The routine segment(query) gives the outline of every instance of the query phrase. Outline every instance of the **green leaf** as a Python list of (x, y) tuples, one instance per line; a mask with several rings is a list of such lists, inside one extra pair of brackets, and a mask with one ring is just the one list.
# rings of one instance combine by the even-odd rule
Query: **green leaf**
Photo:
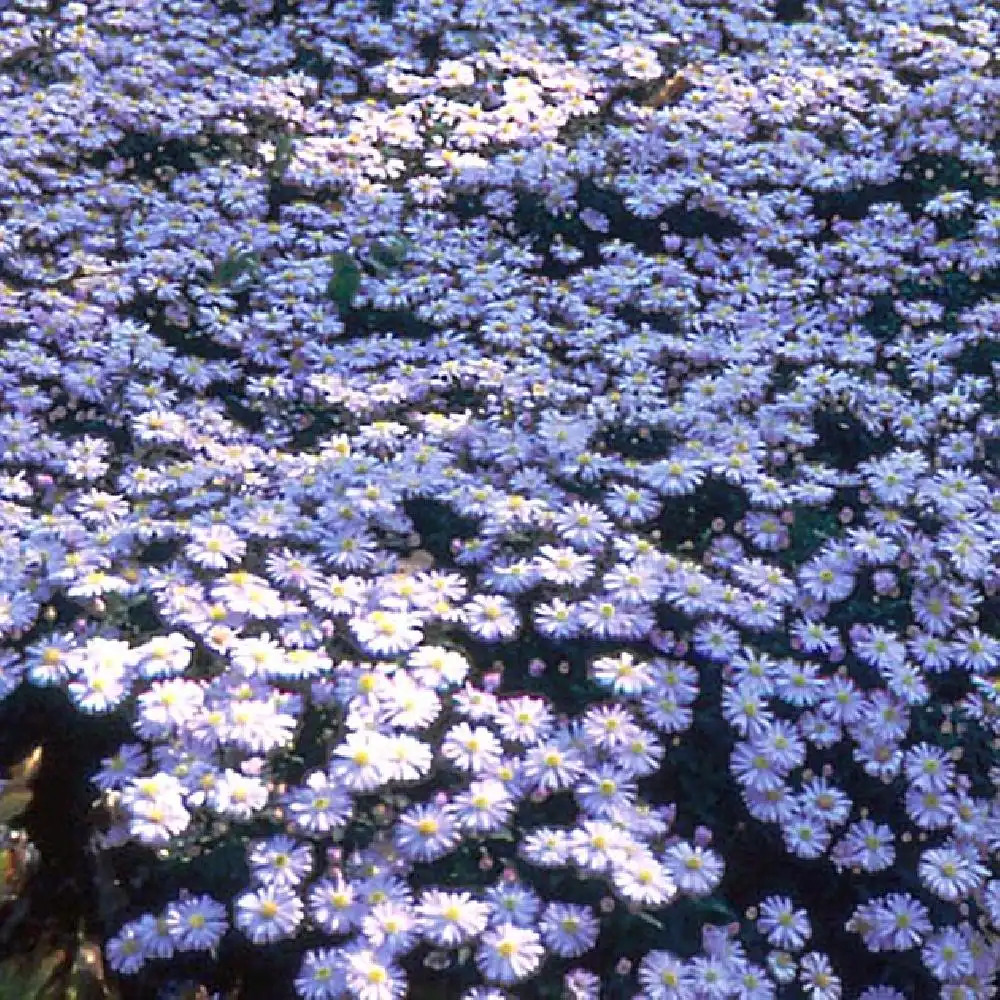
[(403, 237), (397, 237), (387, 241), (376, 241), (371, 248), (371, 257), (376, 269), (391, 270), (399, 267), (405, 260), (412, 245), (409, 240)]
[(349, 254), (342, 252), (338, 252), (330, 257), (334, 267), (333, 273), (327, 285), (326, 294), (342, 309), (349, 309), (360, 286), (361, 276), (360, 268)]
[(282, 133), (275, 139), (275, 155), (270, 170), (272, 178), (277, 179), (282, 177), (290, 164), (294, 154), (294, 144), (291, 136), (286, 133)]
[(249, 274), (255, 277), (258, 273), (260, 261), (256, 253), (250, 252), (231, 252), (217, 267), (213, 279), (214, 284), (221, 286), (228, 286), (245, 274)]

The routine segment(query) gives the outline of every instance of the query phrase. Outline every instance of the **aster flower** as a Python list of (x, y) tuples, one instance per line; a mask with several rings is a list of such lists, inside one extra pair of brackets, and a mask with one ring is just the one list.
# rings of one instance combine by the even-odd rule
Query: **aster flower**
[(518, 632), (520, 625), (519, 617), (513, 604), (504, 597), (493, 595), (476, 595), (463, 606), (463, 621), (470, 632), (479, 640), (485, 642), (507, 641), (513, 638)]
[(303, 784), (291, 791), (285, 801), (290, 818), (296, 829), (306, 834), (325, 834), (345, 824), (352, 813), (353, 804), (349, 794), (341, 785), (332, 783), (327, 775), (319, 770), (308, 775)]
[(620, 866), (615, 866), (612, 871), (613, 884), (618, 893), (628, 902), (656, 908), (665, 905), (677, 894), (677, 888), (663, 866), (651, 856), (632, 859)]
[(341, 873), (334, 873), (331, 877), (320, 879), (310, 887), (308, 897), (308, 910), (310, 918), (320, 928), (329, 934), (344, 934), (361, 927), (364, 916), (368, 913), (370, 908), (359, 892), (356, 885), (344, 878)]
[(313, 866), (312, 850), (308, 844), (297, 843), (292, 837), (279, 835), (266, 840), (252, 842), (247, 856), (253, 877), (264, 885), (272, 884), (292, 888), (299, 884), (311, 873)]
[(398, 818), (394, 833), (394, 843), (403, 856), (410, 860), (427, 862), (440, 858), (454, 850), (461, 839), (453, 805), (441, 806), (426, 804), (411, 807)]
[(406, 994), (407, 980), (402, 970), (392, 964), (389, 955), (382, 950), (365, 947), (361, 945), (352, 945), (341, 952), (345, 964), (344, 977), (348, 992), (359, 1000), (400, 1000)]
[(547, 905), (541, 915), (538, 926), (545, 946), (548, 950), (562, 958), (574, 958), (583, 955), (593, 947), (599, 934), (600, 923), (590, 906), (553, 902)]
[(420, 932), (433, 944), (440, 947), (455, 948), (485, 931), (489, 917), (489, 907), (466, 892), (448, 892), (436, 889), (430, 889), (423, 892), (417, 903), (416, 912)]
[(530, 976), (538, 969), (545, 953), (539, 934), (531, 929), (507, 922), (488, 930), (482, 936), (475, 955), (477, 966), (486, 979), (503, 984), (513, 984)]
[(367, 652), (375, 656), (391, 658), (401, 653), (409, 652), (419, 645), (423, 637), (420, 617), (410, 612), (397, 611), (393, 612), (379, 609), (371, 612), (364, 616), (351, 619), (350, 627), (356, 639)]
[(293, 936), (304, 918), (303, 902), (291, 887), (274, 881), (256, 890), (241, 894), (235, 901), (235, 925), (256, 944), (265, 944)]
[(663, 866), (679, 891), (695, 896), (710, 894), (722, 878), (724, 867), (722, 860), (716, 853), (708, 849), (682, 841), (667, 848), (663, 856)]
[(639, 983), (643, 990), (642, 996), (651, 1000), (689, 1000), (694, 997), (694, 988), (687, 965), (681, 958), (666, 950), (656, 949), (647, 953), (640, 962), (638, 973)]
[(339, 949), (312, 949), (305, 952), (294, 986), (297, 994), (302, 1000), (337, 1000), (343, 993), (346, 988), (346, 978), (344, 974), (342, 957)]
[(145, 964), (147, 957), (139, 931), (138, 921), (133, 921), (122, 926), (117, 934), (109, 938), (105, 944), (104, 951), (109, 967), (115, 972), (121, 975), (133, 975), (139, 972)]
[(564, 601), (555, 597), (551, 602), (535, 606), (533, 617), (535, 628), (540, 634), (554, 640), (572, 639), (578, 635), (582, 626), (578, 611), (578, 606)]
[(455, 817), (459, 825), (464, 831), (481, 835), (497, 831), (503, 827), (514, 812), (514, 803), (507, 788), (502, 782), (488, 778), (471, 782), (467, 791), (457, 794), (454, 800)]
[(790, 951), (797, 951), (803, 948), (811, 935), (810, 921), (805, 910), (796, 909), (792, 900), (788, 897), (770, 896), (761, 902), (756, 923), (758, 930), (766, 936), (770, 944), (774, 947)]
[(168, 905), (165, 912), (165, 917), (169, 931), (175, 942), (178, 951), (214, 951), (228, 929), (225, 907), (209, 896), (184, 897)]
[(841, 978), (835, 975), (829, 959), (825, 954), (818, 952), (810, 952), (800, 958), (800, 968), (799, 977), (804, 991), (810, 1000), (840, 1000), (842, 993)]

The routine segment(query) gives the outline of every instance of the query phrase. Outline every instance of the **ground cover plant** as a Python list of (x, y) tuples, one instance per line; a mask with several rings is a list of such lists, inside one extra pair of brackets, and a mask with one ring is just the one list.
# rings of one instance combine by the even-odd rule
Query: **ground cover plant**
[(0, 13), (0, 755), (1, 995), (84, 998), (639, 998), (643, 1000), (978, 1000), (994, 996), (1000, 957), (1000, 768), (1000, 631), (998, 38), (995, 4), (856, 0), (827, 3), (531, 3), (512, 0), (239, 3), (10, 0)]

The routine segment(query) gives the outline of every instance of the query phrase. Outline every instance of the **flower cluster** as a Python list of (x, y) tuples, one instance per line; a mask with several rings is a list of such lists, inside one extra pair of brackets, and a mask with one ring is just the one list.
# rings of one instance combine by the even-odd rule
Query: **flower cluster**
[(227, 934), (264, 949), (306, 939), (293, 989), (305, 1000), (400, 999), (424, 966), (449, 974), (467, 1000), (501, 1000), (556, 975), (568, 997), (596, 997), (613, 948), (617, 986), (642, 1000), (770, 1000), (793, 982), (809, 1000), (988, 997), (1000, 965), (1000, 813), (994, 743), (1000, 735), (1000, 494), (996, 477), (1000, 196), (995, 116), (1000, 19), (991, 4), (809, 4), (789, 23), (769, 3), (515, 4), (492, 1), (111, 3), (13, 6), (0, 37), (0, 626), (3, 699), (24, 683), (60, 688), (84, 716), (127, 715), (133, 736), (91, 776), (109, 819), (93, 840), (118, 865), (131, 842), (173, 866), (219, 840), (246, 844), (247, 883), (234, 892), (185, 892), (149, 913), (123, 908), (106, 958), (123, 977), (193, 952), (210, 968)]

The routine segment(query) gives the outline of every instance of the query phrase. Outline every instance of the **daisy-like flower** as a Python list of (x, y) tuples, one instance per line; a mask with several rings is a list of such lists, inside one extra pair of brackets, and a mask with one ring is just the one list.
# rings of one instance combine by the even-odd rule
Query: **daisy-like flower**
[(581, 630), (596, 639), (607, 640), (622, 639), (640, 639), (647, 635), (655, 625), (655, 619), (647, 609), (640, 607), (629, 607), (611, 600), (608, 596), (596, 593), (578, 605), (578, 619)]
[(533, 613), (533, 617), (535, 629), (542, 635), (553, 640), (560, 640), (574, 638), (579, 634), (581, 627), (577, 605), (566, 602), (559, 598), (553, 598), (550, 602), (536, 606)]
[(503, 827), (514, 811), (514, 803), (506, 786), (501, 782), (494, 779), (484, 779), (471, 782), (469, 788), (455, 797), (454, 804), (455, 818), (462, 829), (471, 833), (480, 835), (494, 832)]
[(520, 627), (520, 620), (516, 608), (508, 599), (498, 595), (476, 595), (463, 606), (463, 621), (468, 630), (481, 642), (493, 642), (510, 640), (516, 635)]
[(584, 773), (586, 765), (582, 754), (574, 745), (568, 733), (561, 733), (550, 739), (529, 748), (524, 759), (524, 776), (539, 791), (557, 791), (570, 788), (577, 779)]
[(710, 894), (718, 884), (723, 876), (724, 866), (721, 857), (716, 853), (706, 848), (681, 841), (665, 849), (663, 856), (663, 866), (679, 890), (694, 896)]
[(228, 924), (225, 907), (208, 895), (183, 898), (168, 905), (165, 914), (168, 929), (179, 951), (214, 951), (228, 929)]
[(370, 793), (389, 781), (389, 738), (380, 732), (367, 730), (349, 733), (345, 741), (333, 750), (334, 759), (330, 768), (331, 776), (353, 792)]
[(646, 483), (663, 496), (680, 496), (694, 493), (704, 478), (704, 469), (702, 463), (695, 461), (688, 457), (677, 457), (655, 463), (643, 469), (643, 477)]
[(799, 978), (805, 993), (810, 1000), (840, 1000), (842, 993), (841, 979), (834, 974), (828, 955), (818, 952), (809, 952), (800, 959)]
[(782, 832), (787, 849), (798, 857), (808, 859), (813, 859), (821, 857), (830, 843), (831, 837), (829, 830), (822, 820), (811, 814), (803, 814), (800, 810), (797, 815), (793, 815), (782, 824)]
[(941, 847), (923, 851), (918, 870), (921, 881), (928, 889), (940, 898), (953, 903), (971, 894), (982, 885), (990, 871), (976, 859), (954, 846), (947, 844)]
[(90, 779), (100, 791), (124, 788), (131, 778), (135, 778), (146, 766), (147, 758), (141, 744), (123, 744), (114, 755), (101, 761), (101, 770)]
[(407, 860), (428, 862), (436, 860), (451, 852), (461, 840), (461, 832), (456, 821), (454, 807), (450, 805), (438, 806), (431, 804), (420, 804), (407, 809), (398, 819), (394, 833), (394, 844)]
[(595, 945), (600, 929), (600, 924), (592, 908), (584, 905), (553, 902), (547, 905), (541, 915), (538, 925), (545, 947), (550, 951), (562, 958), (576, 958), (586, 953)]
[(417, 919), (411, 903), (386, 900), (374, 905), (364, 919), (362, 925), (362, 932), (369, 942), (388, 957), (393, 957), (410, 952), (418, 940)]
[(149, 958), (168, 959), (172, 957), (177, 949), (165, 915), (144, 914), (136, 924), (136, 932), (141, 941), (145, 953)]
[(573, 793), (583, 810), (591, 817), (612, 819), (621, 814), (623, 810), (635, 804), (637, 789), (631, 773), (606, 763), (586, 773), (574, 787)]
[(559, 547), (548, 545), (541, 545), (534, 563), (535, 568), (541, 579), (559, 586), (581, 586), (593, 575), (595, 563), (593, 556), (578, 551), (570, 547)]
[(115, 972), (121, 975), (133, 975), (139, 972), (145, 964), (147, 957), (139, 930), (139, 921), (132, 921), (122, 926), (117, 934), (107, 940), (104, 950), (109, 967)]
[(873, 902), (872, 921), (872, 931), (874, 939), (878, 946), (875, 950), (886, 950), (905, 951), (920, 945), (924, 939), (933, 929), (931, 924), (926, 906), (908, 893), (894, 893)]
[(391, 962), (390, 956), (382, 950), (357, 945), (344, 949), (341, 954), (345, 963), (344, 976), (348, 992), (359, 1000), (400, 1000), (405, 996), (407, 985), (405, 973)]
[(467, 677), (470, 667), (468, 659), (458, 651), (439, 646), (422, 645), (409, 654), (406, 662), (415, 680), (436, 690), (441, 690), (461, 684)]
[(347, 790), (339, 783), (333, 783), (323, 771), (315, 771), (310, 773), (303, 784), (289, 792), (285, 800), (290, 819), (296, 829), (305, 834), (325, 834), (346, 824), (353, 810), (353, 802)]
[(371, 612), (364, 616), (351, 619), (350, 627), (356, 639), (367, 652), (374, 656), (390, 658), (411, 651), (421, 643), (423, 634), (420, 628), (421, 618), (414, 613), (402, 611), (388, 611), (379, 609)]
[(633, 564), (618, 564), (602, 577), (602, 587), (613, 600), (628, 605), (640, 605), (651, 604), (658, 600), (664, 586), (657, 568), (647, 561)]
[(636, 696), (644, 694), (652, 688), (654, 681), (650, 664), (645, 661), (636, 661), (633, 655), (627, 651), (616, 656), (602, 657), (592, 663), (590, 671), (592, 677), (600, 685), (611, 689), (614, 694), (626, 696)]
[(486, 931), (482, 936), (475, 955), (477, 967), (487, 980), (505, 985), (513, 984), (530, 976), (539, 968), (545, 953), (539, 934), (534, 930), (507, 922)]
[(446, 948), (456, 948), (482, 933), (488, 924), (490, 907), (467, 892), (451, 892), (435, 889), (423, 891), (416, 906), (417, 925), (421, 933), (433, 945)]
[(247, 820), (266, 806), (268, 799), (268, 785), (258, 777), (241, 774), (231, 769), (226, 769), (210, 790), (206, 800), (206, 805), (215, 811), (232, 819)]
[(657, 516), (663, 505), (650, 490), (626, 484), (615, 484), (610, 489), (604, 500), (605, 506), (612, 515), (620, 519), (627, 525), (641, 524)]
[(533, 866), (545, 868), (557, 868), (565, 866), (570, 860), (571, 845), (570, 834), (562, 828), (542, 827), (526, 833), (519, 842), (518, 853)]
[(957, 927), (945, 926), (928, 938), (922, 949), (921, 954), (924, 965), (934, 977), (943, 982), (960, 980), (965, 977), (973, 975), (975, 967), (971, 937), (969, 933)]
[(469, 723), (462, 722), (455, 725), (447, 732), (440, 746), (442, 756), (460, 770), (470, 771), (477, 774), (495, 768), (501, 759), (503, 752), (502, 744), (492, 731), (483, 726), (472, 727)]
[(677, 894), (677, 888), (664, 867), (650, 855), (633, 859), (613, 868), (612, 875), (613, 884), (618, 893), (627, 901), (641, 906), (658, 907), (665, 905)]
[(236, 926), (248, 936), (254, 944), (267, 944), (294, 935), (304, 916), (303, 902), (291, 887), (273, 881), (259, 889), (242, 894), (235, 901), (236, 914), (235, 919)]
[(693, 1000), (694, 990), (687, 964), (680, 958), (667, 950), (654, 950), (647, 953), (640, 962), (638, 973), (638, 981), (643, 990), (641, 997), (645, 1000)]
[(153, 636), (144, 644), (133, 649), (140, 672), (147, 677), (164, 677), (182, 673), (191, 662), (195, 643), (182, 633), (174, 631), (165, 636)]
[(207, 525), (192, 525), (190, 530), (191, 540), (184, 548), (184, 553), (188, 560), (201, 568), (210, 569), (225, 569), (229, 564), (240, 561), (246, 553), (246, 542), (228, 525), (211, 523)]
[(802, 949), (811, 935), (811, 926), (806, 910), (796, 909), (792, 900), (788, 897), (769, 896), (760, 903), (756, 928), (767, 937), (769, 943), (774, 947), (793, 952)]
[(267, 840), (256, 841), (250, 845), (248, 856), (249, 865), (253, 878), (265, 885), (272, 884), (292, 888), (298, 885), (311, 873), (314, 861), (311, 847), (307, 844), (298, 843), (292, 838), (286, 835), (278, 835)]
[(345, 934), (360, 927), (365, 916), (371, 908), (361, 895), (356, 884), (345, 879), (341, 873), (335, 872), (331, 877), (321, 879), (311, 886), (308, 895), (308, 907), (311, 920), (324, 931), (331, 934)]
[(284, 603), (280, 594), (269, 586), (265, 580), (245, 571), (237, 571), (223, 575), (211, 592), (212, 598), (233, 612), (245, 614), (254, 618), (281, 618), (284, 612)]
[(346, 979), (343, 968), (343, 960), (340, 949), (311, 949), (304, 953), (303, 960), (294, 984), (297, 995), (303, 1000), (338, 1000), (346, 988)]

